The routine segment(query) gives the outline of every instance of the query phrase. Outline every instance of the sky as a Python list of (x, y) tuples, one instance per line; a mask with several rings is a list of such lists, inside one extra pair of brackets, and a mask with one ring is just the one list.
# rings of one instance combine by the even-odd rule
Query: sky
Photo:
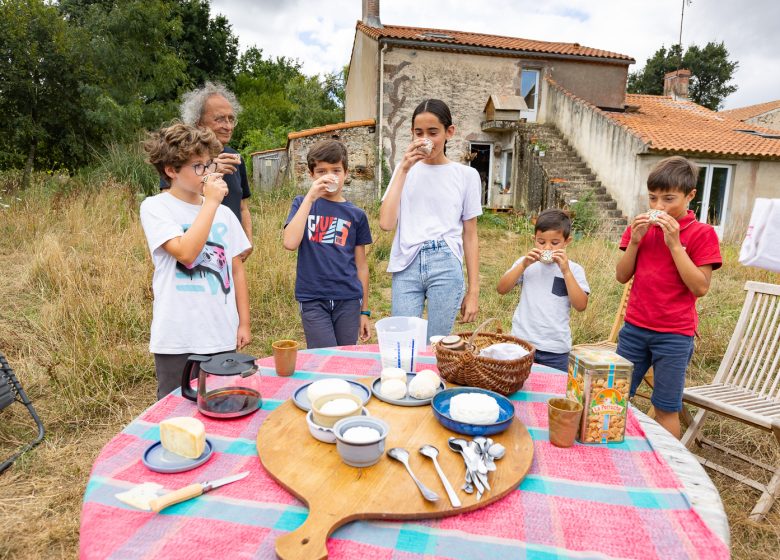
[[(637, 61), (629, 70), (637, 72), (661, 45), (669, 46), (679, 41), (682, 0), (478, 0), (380, 0), (380, 20), (386, 24), (468, 31), (538, 40), (570, 42), (629, 55)], [(349, 62), (356, 25), (362, 14), (362, 0), (211, 0), (212, 15), (221, 14), (227, 17), (243, 51), (252, 45), (260, 48), (266, 57), (283, 56), (299, 60), (306, 75), (322, 74), (338, 71)], [(695, 44), (702, 47), (711, 41), (724, 42), (732, 59), (740, 63), (733, 80), (739, 89), (725, 100), (724, 109), (730, 109), (780, 99), (780, 49), (776, 40), (780, 11), (780, 0), (693, 0), (684, 10), (682, 45)]]

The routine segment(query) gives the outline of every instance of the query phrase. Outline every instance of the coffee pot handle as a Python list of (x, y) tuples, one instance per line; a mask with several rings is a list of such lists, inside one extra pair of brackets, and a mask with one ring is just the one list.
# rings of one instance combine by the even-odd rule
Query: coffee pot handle
[(194, 367), (202, 362), (209, 361), (211, 358), (207, 356), (199, 355), (190, 355), (185, 365), (182, 376), (181, 390), (182, 396), (192, 401), (197, 401), (197, 392), (191, 388), (190, 383), (194, 376), (193, 374), (197, 375), (200, 371), (199, 366), (197, 369)]

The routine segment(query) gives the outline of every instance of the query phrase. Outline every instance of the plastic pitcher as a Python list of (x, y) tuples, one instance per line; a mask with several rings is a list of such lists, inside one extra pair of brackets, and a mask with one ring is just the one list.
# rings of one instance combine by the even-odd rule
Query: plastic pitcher
[(414, 368), (417, 357), (418, 351), (426, 349), (427, 320), (415, 317), (407, 317), (400, 316), (381, 319), (375, 323), (381, 356), (382, 368), (397, 367), (407, 372), (415, 372)]

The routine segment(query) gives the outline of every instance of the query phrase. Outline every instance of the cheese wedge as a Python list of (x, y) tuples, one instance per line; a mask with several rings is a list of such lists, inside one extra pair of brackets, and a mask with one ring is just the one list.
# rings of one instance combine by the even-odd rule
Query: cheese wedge
[(159, 424), (161, 441), (163, 448), (171, 452), (190, 459), (195, 459), (201, 456), (205, 449), (205, 427), (201, 421), (192, 417), (175, 417), (163, 421)]
[(134, 487), (127, 491), (115, 495), (118, 500), (132, 507), (147, 511), (151, 511), (151, 507), (150, 502), (158, 497), (158, 491), (163, 488), (161, 484), (147, 482)]

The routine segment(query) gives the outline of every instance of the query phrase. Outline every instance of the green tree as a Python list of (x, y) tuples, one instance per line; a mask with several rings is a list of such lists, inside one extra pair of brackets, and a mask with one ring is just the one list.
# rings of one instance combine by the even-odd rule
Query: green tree
[(0, 121), (0, 167), (24, 167), (23, 186), (29, 185), (30, 175), (37, 160), (43, 161), (47, 167), (74, 167), (86, 161), (88, 154), (88, 145), (95, 130), (85, 109), (94, 99), (94, 91), (82, 86), (91, 80), (94, 72), (80, 46), (88, 42), (88, 37), (70, 26), (61, 18), (57, 8), (38, 0), (16, 0), (12, 2), (0, 0), (0, 112), (4, 116)]
[(738, 66), (738, 62), (729, 60), (729, 53), (724, 43), (709, 42), (703, 49), (693, 44), (683, 53), (681, 45), (677, 44), (671, 46), (668, 50), (663, 46), (648, 59), (643, 69), (629, 74), (627, 89), (629, 93), (639, 93), (659, 95), (663, 94), (663, 78), (666, 73), (682, 68), (690, 70), (689, 97), (695, 102), (713, 110), (721, 108), (726, 97), (737, 90), (737, 86), (729, 84)]
[(235, 81), (235, 91), (244, 109), (240, 117), (234, 136), (233, 144), (243, 151), (268, 149), (284, 146), (289, 132), (343, 121), (343, 106), (339, 100), (339, 86), (343, 92), (343, 84), (333, 76), (322, 79), (318, 76), (308, 77), (302, 73), (300, 61), (282, 57), (265, 59), (261, 49), (252, 47), (241, 56)]

